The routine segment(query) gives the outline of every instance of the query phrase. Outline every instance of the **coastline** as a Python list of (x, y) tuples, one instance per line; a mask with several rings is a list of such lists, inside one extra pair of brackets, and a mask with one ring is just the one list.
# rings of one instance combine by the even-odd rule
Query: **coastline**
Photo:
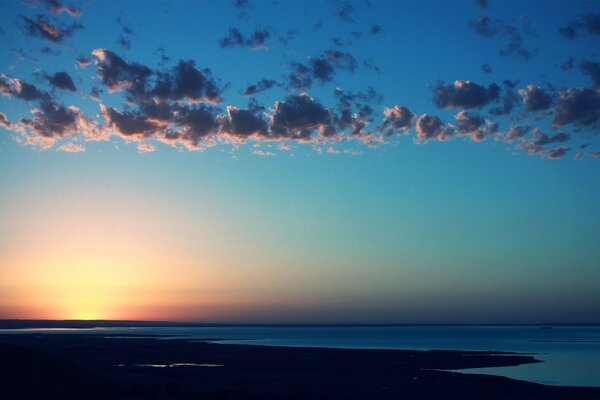
[(549, 386), (490, 375), (467, 374), (445, 371), (452, 369), (493, 367), (526, 364), (538, 362), (533, 356), (512, 353), (434, 350), (372, 350), (240, 345), (197, 340), (129, 337), (107, 337), (103, 335), (51, 334), (0, 334), (1, 373), (0, 398), (33, 398), (37, 396), (61, 398), (101, 398), (130, 399), (143, 398), (270, 399), (377, 399), (400, 398), (462, 399), (475, 398), (514, 399), (600, 399), (600, 388)]

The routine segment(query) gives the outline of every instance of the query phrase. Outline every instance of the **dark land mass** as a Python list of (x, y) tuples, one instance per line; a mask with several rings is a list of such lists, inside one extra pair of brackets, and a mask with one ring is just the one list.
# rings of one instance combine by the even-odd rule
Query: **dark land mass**
[[(493, 376), (464, 374), (437, 370), (479, 367), (505, 366), (537, 362), (532, 356), (494, 352), (375, 350), (270, 347), (211, 343), (195, 340), (124, 337), (110, 338), (99, 334), (0, 334), (0, 399), (257, 399), (479, 399), (600, 399), (600, 388), (554, 387)], [(196, 366), (167, 366), (178, 363), (196, 363)], [(144, 364), (166, 365), (162, 367), (139, 366)]]
[(136, 327), (239, 327), (247, 326), (254, 327), (348, 327), (391, 326), (501, 326), (538, 326), (542, 329), (552, 329), (552, 326), (600, 326), (600, 323), (555, 323), (551, 324), (547, 323), (527, 324), (421, 324), (387, 323), (378, 324), (366, 323), (333, 323), (324, 324), (300, 323), (294, 324), (286, 323), (282, 324), (272, 323), (201, 323), (188, 322), (154, 321), (112, 320), (35, 320), (13, 319), (0, 319), (0, 329), (78, 329), (101, 328)]

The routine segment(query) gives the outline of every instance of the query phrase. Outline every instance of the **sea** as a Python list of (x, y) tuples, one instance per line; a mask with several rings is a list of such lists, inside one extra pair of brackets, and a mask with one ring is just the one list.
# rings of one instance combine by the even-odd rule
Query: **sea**
[(0, 329), (0, 333), (89, 334), (101, 334), (110, 337), (126, 337), (130, 335), (153, 336), (158, 335), (159, 340), (181, 339), (194, 340), (208, 340), (212, 342), (250, 345), (363, 349), (458, 350), (497, 351), (531, 354), (542, 363), (506, 367), (461, 369), (455, 372), (496, 375), (550, 385), (573, 386), (600, 386), (600, 326), (485, 326), (228, 326), (162, 327), (93, 328), (85, 329)]

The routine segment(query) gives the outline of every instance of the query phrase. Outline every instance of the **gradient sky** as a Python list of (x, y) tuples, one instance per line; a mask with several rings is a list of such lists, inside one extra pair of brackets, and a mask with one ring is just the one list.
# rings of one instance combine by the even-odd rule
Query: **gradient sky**
[(369, 322), (426, 323), (597, 322), (600, 311), (600, 56), (600, 2), (280, 2), (69, 2), (28, 0), (3, 3), (0, 29), (0, 318), (181, 320), (211, 322)]

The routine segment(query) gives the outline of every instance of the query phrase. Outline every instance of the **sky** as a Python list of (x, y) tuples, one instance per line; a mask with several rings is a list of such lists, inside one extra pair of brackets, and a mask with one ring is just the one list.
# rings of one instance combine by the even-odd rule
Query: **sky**
[(600, 137), (600, 2), (397, 1), (223, 1), (207, 2), (26, 0), (3, 2), (0, 29), (0, 318), (47, 319), (120, 319), (244, 323), (504, 323), (597, 322), (600, 311)]

